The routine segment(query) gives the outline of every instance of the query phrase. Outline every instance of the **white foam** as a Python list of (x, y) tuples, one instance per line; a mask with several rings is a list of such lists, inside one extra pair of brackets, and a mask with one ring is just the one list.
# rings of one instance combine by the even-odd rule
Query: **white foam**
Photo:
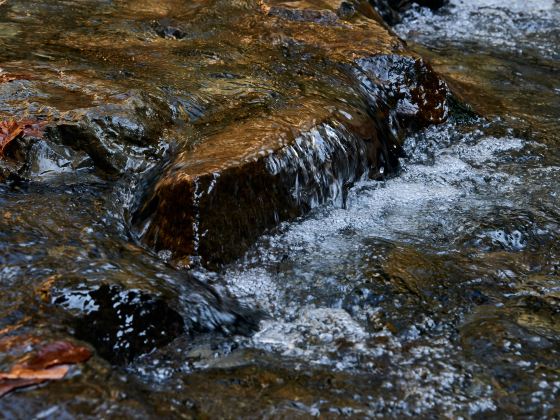
[(560, 54), (560, 48), (557, 30), (560, 17), (560, 4), (552, 0), (538, 1), (530, 1), (513, 0), (509, 1), (493, 0), (451, 0), (450, 4), (441, 11), (435, 13), (426, 8), (416, 8), (406, 15), (403, 23), (395, 27), (396, 32), (403, 38), (418, 41), (432, 46), (441, 42), (455, 41), (460, 43), (469, 42), (474, 42), (484, 47), (494, 47), (504, 48), (518, 52), (522, 52), (526, 49), (536, 50), (545, 56), (557, 58)]

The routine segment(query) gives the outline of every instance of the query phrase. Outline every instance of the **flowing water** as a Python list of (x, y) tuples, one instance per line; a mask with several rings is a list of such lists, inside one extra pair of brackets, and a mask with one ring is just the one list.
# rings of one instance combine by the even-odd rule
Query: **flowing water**
[(49, 182), (0, 187), (0, 271), (2, 327), (19, 323), (24, 330), (53, 337), (69, 333), (68, 313), (40, 303), (36, 297), (48, 276), (72, 276), (60, 289), (67, 297), (66, 308), (80, 304), (80, 285), (111, 277), (122, 284), (167, 296), (185, 319), (203, 317), (205, 326), (243, 310), (218, 296), (230, 294), (247, 307), (258, 307), (267, 315), (253, 336), (202, 333), (193, 338), (185, 336), (123, 367), (115, 367), (96, 357), (71, 378), (1, 398), (0, 411), (7, 417), (65, 418), (77, 416), (134, 417), (330, 417), (433, 417), (556, 416), (560, 405), (560, 151), (560, 3), (553, 1), (454, 0), (438, 13), (419, 8), (410, 10), (395, 31), (433, 64), (482, 117), (458, 113), (446, 124), (429, 128), (406, 139), (400, 173), (381, 181), (362, 180), (349, 191), (343, 202), (323, 206), (261, 238), (244, 257), (217, 273), (200, 269), (192, 273), (198, 281), (181, 281), (185, 275), (129, 241), (113, 208), (118, 208), (113, 184), (94, 175), (63, 173)]

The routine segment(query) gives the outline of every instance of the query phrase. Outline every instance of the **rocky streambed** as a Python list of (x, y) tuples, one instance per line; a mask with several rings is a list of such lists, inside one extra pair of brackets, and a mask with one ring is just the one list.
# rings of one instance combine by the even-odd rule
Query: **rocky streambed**
[[(9, 1), (0, 3), (0, 119), (6, 128), (0, 170), (0, 342), (2, 371), (8, 371), (49, 342), (65, 339), (93, 350), (93, 358), (72, 367), (64, 379), (13, 392), (0, 400), (0, 410), (9, 417), (165, 417), (419, 416), (553, 415), (559, 390), (556, 361), (557, 203), (557, 99), (558, 35), (552, 22), (559, 13), (556, 3), (526, 6), (479, 0), (468, 5), (458, 2), (221, 1)], [(498, 21), (508, 42), (493, 42)], [(473, 21), (481, 22), (478, 31), (461, 31)], [(531, 102), (532, 110), (519, 106), (519, 97)]]

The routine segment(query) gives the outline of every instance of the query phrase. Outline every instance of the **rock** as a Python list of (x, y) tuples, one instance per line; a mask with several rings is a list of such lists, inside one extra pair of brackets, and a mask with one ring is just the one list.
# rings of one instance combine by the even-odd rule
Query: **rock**
[(73, 110), (65, 113), (56, 122), (51, 133), (54, 137), (59, 139), (61, 143), (86, 152), (98, 167), (110, 173), (121, 173), (132, 170), (138, 170), (147, 157), (157, 149), (157, 144), (165, 126), (170, 123), (171, 116), (169, 107), (139, 92), (132, 91), (113, 97), (114, 102), (91, 108)]
[[(71, 155), (86, 153), (98, 169), (109, 174), (121, 174), (127, 171), (138, 170), (147, 160), (161, 152), (158, 142), (164, 129), (171, 121), (171, 111), (168, 105), (157, 98), (134, 89), (123, 91), (114, 86), (108, 86), (88, 77), (63, 77), (56, 81), (56, 85), (37, 76), (32, 80), (9, 80), (0, 84), (0, 99), (13, 106), (0, 109), (0, 119), (26, 119), (29, 112), (46, 126), (41, 137), (27, 138), (17, 141), (17, 146), (8, 158), (0, 162), (1, 171), (0, 180), (12, 177), (35, 177), (27, 169), (31, 167), (39, 167), (49, 161), (48, 165), (55, 171), (60, 162), (61, 149), (72, 148), (62, 153), (67, 158)], [(41, 140), (44, 148), (51, 149), (50, 153), (37, 154), (34, 141)], [(50, 100), (49, 95), (52, 91), (68, 100), (63, 103)], [(97, 99), (91, 98), (82, 92), (78, 93), (80, 88), (91, 92)], [(70, 161), (77, 160), (71, 156)], [(85, 161), (82, 156), (78, 160)]]
[[(408, 51), (403, 43), (389, 31), (367, 0), (307, 0), (300, 2), (276, 0), (205, 0), (191, 4), (168, 1), (138, 5), (133, 2), (103, 3), (94, 8), (73, 0), (62, 4), (46, 2), (26, 13), (28, 32), (40, 31), (42, 36), (6, 41), (4, 69), (10, 74), (19, 74), (24, 67), (33, 77), (25, 79), (8, 77), (0, 86), (0, 118), (29, 114), (48, 123), (42, 146), (52, 152), (21, 157), (23, 161), (47, 155), (64, 165), (93, 165), (100, 175), (130, 178), (126, 213), (132, 234), (156, 251), (172, 251), (174, 259), (216, 267), (239, 256), (266, 230), (328, 201), (344, 203), (346, 189), (361, 177), (382, 178), (397, 169), (401, 140), (407, 131), (446, 120), (448, 90), (423, 60)], [(6, 4), (6, 16), (16, 19), (25, 2), (14, 0)], [(77, 23), (63, 33), (56, 29), (62, 16)], [(35, 180), (39, 171), (21, 171)]]
[[(352, 18), (356, 23), (342, 22), (333, 10), (341, 10), (334, 1), (331, 10), (307, 1), (306, 8), (299, 3), (271, 1), (264, 5), (265, 14), (275, 19), (275, 29), (285, 31), (281, 46), (292, 43), (318, 49), (320, 56), (309, 56), (309, 60), (325, 59), (340, 71), (329, 80), (331, 90), (340, 93), (341, 100), (303, 94), (300, 100), (287, 101), (272, 112), (247, 118), (213, 134), (192, 149), (180, 153), (155, 184), (132, 219), (132, 224), (139, 237), (157, 250), (173, 250), (175, 258), (194, 257), (204, 265), (214, 268), (241, 255), (261, 233), (282, 221), (304, 214), (312, 208), (329, 200), (342, 202), (347, 187), (364, 175), (377, 179), (396, 169), (401, 152), (399, 142), (406, 130), (443, 122), (447, 116), (447, 88), (426, 63), (404, 51), (404, 47), (379, 24), (360, 13)], [(325, 27), (317, 36), (314, 26), (318, 24)]]
[[(117, 284), (103, 283), (94, 287), (77, 284), (70, 278), (58, 283), (47, 293), (51, 302), (63, 308), (71, 314), (75, 338), (92, 343), (99, 355), (114, 364), (120, 365), (128, 363), (140, 356), (170, 343), (181, 335), (190, 336), (213, 331), (225, 334), (250, 334), (255, 330), (262, 315), (259, 311), (246, 310), (226, 297), (222, 297), (210, 288), (197, 282), (189, 277), (185, 284), (185, 290), (177, 291), (184, 303), (181, 305), (172, 299), (148, 289), (129, 289)], [(60, 287), (64, 282), (69, 283), (64, 287)]]
[(79, 309), (81, 313), (74, 322), (76, 338), (92, 343), (100, 356), (115, 364), (120, 364), (128, 362), (139, 355), (151, 352), (156, 348), (167, 344), (185, 332), (185, 327), (182, 317), (161, 299), (137, 290), (125, 290), (113, 285), (102, 285), (96, 289), (85, 292), (64, 293), (53, 299), (54, 303), (70, 309)]

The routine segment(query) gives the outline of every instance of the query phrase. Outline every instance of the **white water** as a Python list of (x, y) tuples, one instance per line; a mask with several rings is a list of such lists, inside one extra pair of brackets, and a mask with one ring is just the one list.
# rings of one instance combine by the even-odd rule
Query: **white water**
[(483, 48), (493, 47), (504, 48), (522, 54), (528, 50), (536, 50), (540, 56), (557, 59), (560, 57), (560, 3), (554, 0), (539, 1), (535, 0), (451, 0), (450, 5), (445, 7), (443, 11), (435, 13), (426, 8), (416, 8), (409, 12), (404, 22), (394, 28), (401, 37), (434, 46), (452, 42), (459, 44), (469, 42), (477, 43)]
[[(405, 141), (406, 159), (402, 159), (402, 173), (384, 182), (364, 181), (351, 188), (344, 207), (332, 205), (320, 208), (301, 220), (283, 224), (275, 234), (263, 237), (243, 261), (229, 269), (225, 276), (229, 292), (248, 304), (262, 307), (270, 316), (251, 339), (239, 341), (243, 347), (256, 348), (337, 371), (372, 372), (373, 377), (384, 376), (383, 391), (367, 396), (369, 409), (348, 413), (356, 415), (426, 415), (436, 408), (449, 416), (491, 414), (498, 409), (495, 388), (485, 384), (472, 393), (472, 378), (483, 366), (465, 358), (464, 350), (453, 337), (457, 326), (451, 313), (464, 320), (464, 309), (450, 307), (449, 321), (431, 315), (429, 310), (411, 307), (405, 294), (385, 291), (383, 273), (371, 267), (393, 267), (388, 263), (404, 254), (420, 259), (419, 267), (402, 267), (405, 276), (418, 269), (432, 271), (442, 283), (458, 281), (449, 295), (493, 279), (504, 279), (517, 293), (543, 296), (556, 290), (559, 284), (552, 280), (539, 286), (541, 295), (525, 287), (524, 263), (516, 263), (516, 255), (555, 242), (560, 230), (555, 210), (560, 207), (560, 166), (546, 163), (551, 151), (545, 146), (502, 129), (500, 135), (489, 134), (502, 123), (480, 121), (467, 130), (451, 123), (426, 130)], [(454, 1), (439, 14), (419, 8), (412, 10), (396, 31), (405, 38), (431, 46), (454, 46), (470, 43), (515, 54), (530, 51), (545, 60), (560, 58), (558, 1), (535, 2), (486, 0)], [(545, 411), (554, 406), (552, 402), (560, 392), (560, 382), (543, 375), (540, 388), (531, 394), (531, 403)], [(515, 364), (533, 378), (535, 361), (524, 353), (525, 343), (504, 343), (506, 353), (520, 355)], [(503, 295), (488, 305), (499, 312), (507, 301)], [(394, 331), (384, 320), (385, 316), (404, 323)], [(437, 261), (449, 262), (451, 268), (441, 274)], [(388, 363), (388, 370), (379, 371)]]

